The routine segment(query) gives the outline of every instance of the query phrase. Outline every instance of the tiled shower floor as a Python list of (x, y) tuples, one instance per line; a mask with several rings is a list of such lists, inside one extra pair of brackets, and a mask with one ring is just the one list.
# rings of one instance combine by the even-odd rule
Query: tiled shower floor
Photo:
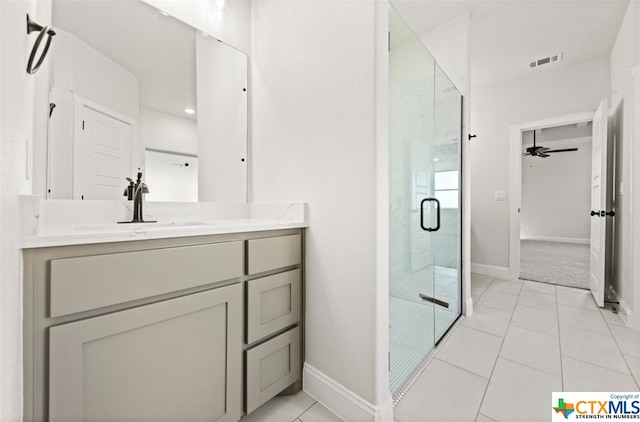
[[(457, 273), (455, 269), (435, 267), (434, 271), (436, 282), (434, 286), (432, 275), (427, 271), (422, 271), (396, 278), (391, 283), (391, 293), (389, 305), (390, 311), (390, 389), (395, 395), (414, 371), (423, 361), (434, 347), (434, 343), (441, 337), (456, 319), (460, 313), (460, 288), (457, 282)], [(450, 303), (449, 309), (429, 303), (422, 301), (418, 296), (420, 292)], [(431, 276), (431, 280), (425, 280), (426, 276)]]

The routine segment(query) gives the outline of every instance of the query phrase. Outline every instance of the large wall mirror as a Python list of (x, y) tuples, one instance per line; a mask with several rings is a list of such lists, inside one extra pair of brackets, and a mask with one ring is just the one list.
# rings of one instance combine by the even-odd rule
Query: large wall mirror
[(247, 55), (205, 33), (140, 0), (53, 0), (53, 25), (58, 32), (52, 51), (50, 82), (50, 110), (47, 161), (47, 197), (51, 199), (121, 199), (128, 177), (134, 179), (139, 168), (149, 188), (146, 200), (246, 202), (247, 191)]

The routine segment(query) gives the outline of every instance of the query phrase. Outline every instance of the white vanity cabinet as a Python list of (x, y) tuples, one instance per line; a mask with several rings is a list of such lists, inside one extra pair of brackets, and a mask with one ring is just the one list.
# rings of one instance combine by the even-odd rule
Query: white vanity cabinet
[[(302, 337), (303, 233), (299, 228), (259, 232), (25, 249), (24, 314), (24, 415), (26, 421), (236, 421), (282, 391), (295, 392), (301, 388)], [(252, 272), (254, 260), (262, 261), (258, 272)], [(267, 245), (265, 250), (251, 245)]]

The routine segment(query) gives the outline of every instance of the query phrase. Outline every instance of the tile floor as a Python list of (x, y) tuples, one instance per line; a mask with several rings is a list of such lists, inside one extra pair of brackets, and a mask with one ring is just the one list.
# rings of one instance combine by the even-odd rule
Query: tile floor
[[(474, 301), (474, 315), (463, 319), (436, 351), (434, 357), (411, 389), (393, 411), (396, 422), (436, 421), (440, 422), (545, 421), (550, 419), (551, 393), (555, 391), (638, 391), (640, 383), (640, 333), (626, 328), (620, 317), (607, 309), (598, 309), (588, 291), (522, 280), (514, 281), (472, 274), (472, 294)], [(247, 417), (241, 422), (333, 422), (341, 419), (303, 392), (293, 396), (275, 398)]]
[(551, 393), (555, 391), (638, 391), (640, 382), (640, 333), (626, 328), (621, 318), (610, 310), (597, 308), (589, 291), (522, 280), (514, 281), (472, 274), (473, 315), (464, 319), (437, 350), (433, 359), (411, 389), (393, 411), (397, 422), (440, 421), (550, 421)]

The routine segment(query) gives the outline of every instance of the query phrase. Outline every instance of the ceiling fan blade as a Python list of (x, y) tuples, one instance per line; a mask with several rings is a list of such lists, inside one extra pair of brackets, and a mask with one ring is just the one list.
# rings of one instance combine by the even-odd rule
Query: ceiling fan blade
[(545, 153), (538, 153), (537, 156), (545, 158), (550, 156), (549, 155)]
[(547, 153), (566, 152), (578, 151), (578, 148), (567, 148), (569, 149), (565, 149), (549, 150), (545, 152)]

